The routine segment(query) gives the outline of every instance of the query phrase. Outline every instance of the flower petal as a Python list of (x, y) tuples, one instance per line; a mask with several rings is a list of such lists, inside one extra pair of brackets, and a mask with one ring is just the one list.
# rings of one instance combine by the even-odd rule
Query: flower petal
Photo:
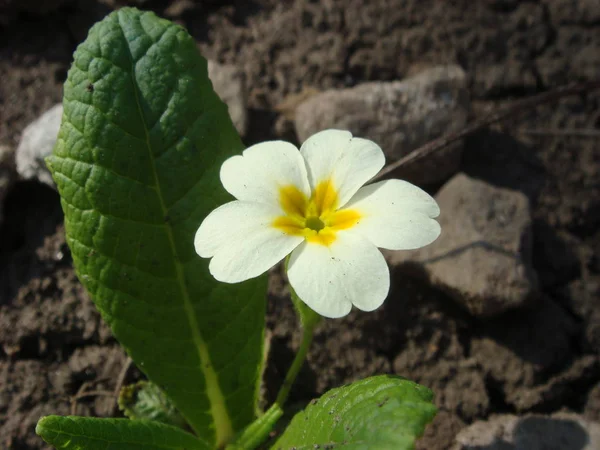
[(352, 137), (351, 132), (338, 130), (325, 130), (314, 135), (305, 141), (300, 150), (306, 163), (310, 185), (313, 192), (319, 184), (329, 180), (333, 181), (333, 187), (337, 195), (337, 203), (336, 208), (343, 206), (357, 191), (364, 184), (378, 173), (385, 163), (385, 158), (383, 152), (379, 146), (373, 142), (366, 139)]
[(248, 232), (270, 224), (278, 214), (278, 210), (272, 206), (248, 202), (232, 201), (221, 206), (214, 210), (204, 219), (196, 233), (194, 243), (196, 251), (201, 257), (206, 258), (213, 257), (218, 249), (230, 240)]
[(196, 234), (194, 243), (197, 253), (202, 257), (213, 257), (209, 266), (211, 273), (217, 280), (230, 283), (240, 282), (260, 275), (276, 264), (294, 249), (304, 238), (297, 236), (290, 236), (272, 226), (275, 217), (279, 214), (279, 210), (274, 206), (257, 203), (234, 201), (221, 206), (210, 213), (202, 223)]
[(262, 228), (247, 234), (247, 236), (232, 240), (225, 245), (219, 248), (209, 264), (210, 273), (219, 281), (229, 283), (238, 283), (259, 276), (281, 261), (303, 241), (303, 237), (287, 235), (272, 228)]
[(361, 218), (357, 224), (351, 228), (351, 232), (360, 234), (372, 242), (375, 246), (392, 250), (405, 250), (414, 249), (427, 245), (435, 240), (440, 234), (440, 227), (437, 221), (433, 220), (440, 212), (438, 205), (432, 197), (421, 189), (405, 181), (395, 179), (383, 181), (361, 188), (345, 207), (359, 213)]
[(344, 316), (350, 312), (352, 305), (364, 311), (372, 311), (380, 306), (388, 294), (390, 283), (389, 270), (381, 252), (372, 244), (361, 236), (339, 231), (334, 242), (328, 246), (308, 242), (304, 242), (292, 252), (288, 266), (288, 275), (290, 283), (300, 298), (310, 307), (322, 316), (336, 318)]
[(305, 164), (299, 150), (293, 145), (283, 141), (270, 141), (254, 145), (245, 150), (242, 155), (233, 156), (225, 161), (221, 168), (220, 175), (221, 181), (226, 190), (239, 200), (279, 205), (280, 188), (288, 186), (294, 186), (306, 196), (310, 197), (310, 191)]

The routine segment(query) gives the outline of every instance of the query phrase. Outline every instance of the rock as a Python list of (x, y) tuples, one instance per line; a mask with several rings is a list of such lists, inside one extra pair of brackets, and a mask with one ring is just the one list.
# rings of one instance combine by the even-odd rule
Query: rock
[(524, 416), (504, 415), (495, 416), (485, 421), (478, 421), (459, 432), (452, 450), (595, 450), (600, 448), (600, 424), (589, 421), (577, 414), (563, 412), (550, 415), (528, 415)]
[(16, 162), (16, 169), (19, 175), (25, 179), (35, 179), (54, 188), (55, 186), (49, 171), (46, 166), (44, 158), (50, 155), (55, 144), (60, 126), (63, 110), (62, 104), (57, 104), (44, 113), (37, 119), (26, 127), (23, 132), (21, 140), (15, 154)]
[[(444, 134), (460, 130), (465, 126), (470, 105), (467, 90), (466, 74), (459, 66), (438, 66), (424, 71), (403, 81), (366, 83), (347, 89), (325, 91), (310, 98), (297, 107), (295, 125), (299, 139), (303, 141), (318, 131), (329, 128), (347, 129), (357, 136), (370, 139), (378, 143), (384, 151), (388, 164), (400, 159), (427, 142)], [(393, 176), (406, 179), (417, 184), (428, 184), (441, 181), (457, 172), (463, 145), (459, 144), (396, 171)]]
[(243, 72), (233, 65), (223, 65), (212, 61), (208, 61), (208, 74), (213, 84), (213, 88), (222, 100), (227, 104), (230, 116), (234, 125), (241, 136), (246, 135), (247, 125), (247, 94), (245, 84), (245, 80)]
[(14, 179), (14, 155), (12, 150), (9, 146), (0, 145), (0, 224), (2, 223), (3, 217), (3, 207), (4, 199)]
[(531, 266), (531, 219), (528, 199), (524, 194), (512, 190), (495, 187), (484, 182), (470, 178), (464, 174), (458, 174), (442, 187), (436, 197), (441, 210), (440, 222), (442, 234), (433, 244), (417, 250), (402, 252), (387, 252), (391, 265), (416, 266), (424, 271), (433, 285), (447, 292), (474, 316), (491, 316), (527, 304), (536, 290), (536, 277)]

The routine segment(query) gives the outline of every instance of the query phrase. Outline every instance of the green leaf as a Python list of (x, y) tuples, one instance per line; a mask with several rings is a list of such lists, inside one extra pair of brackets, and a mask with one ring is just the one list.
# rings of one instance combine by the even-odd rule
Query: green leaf
[(36, 433), (42, 437), (47, 443), (58, 449), (73, 450), (163, 450), (167, 449), (196, 450), (206, 450), (211, 448), (208, 443), (201, 441), (192, 435), (178, 428), (149, 420), (107, 419), (69, 416), (67, 417), (53, 416), (42, 417), (36, 427)]
[(436, 408), (432, 403), (433, 393), (428, 389), (415, 383), (400, 377), (386, 376), (376, 376), (356, 382), (352, 384), (331, 390), (317, 400), (313, 400), (305, 410), (295, 415), (290, 424), (281, 437), (271, 449), (285, 450), (293, 449), (334, 448), (343, 445), (344, 449), (375, 449), (405, 450), (414, 449), (414, 441), (422, 434), (427, 423), (431, 421), (436, 413)]
[(254, 419), (263, 354), (266, 276), (233, 286), (218, 282), (209, 274), (208, 261), (196, 256), (193, 243), (195, 232), (204, 218), (214, 208), (231, 199), (218, 181), (222, 161), (244, 148), (222, 102), (214, 92), (208, 78), (206, 60), (199, 55), (194, 41), (184, 29), (151, 13), (123, 7), (92, 27), (85, 42), (78, 47), (64, 87), (64, 115), (54, 153), (47, 161), (60, 192), (68, 241), (77, 273), (115, 335), (146, 375), (166, 392), (197, 434), (218, 445), (223, 445)]
[(185, 420), (176, 409), (170, 400), (159, 387), (153, 383), (145, 381), (140, 382), (124, 387), (119, 394), (118, 402), (120, 410), (129, 418), (135, 420), (146, 419), (156, 421), (181, 428), (185, 428), (186, 424)]

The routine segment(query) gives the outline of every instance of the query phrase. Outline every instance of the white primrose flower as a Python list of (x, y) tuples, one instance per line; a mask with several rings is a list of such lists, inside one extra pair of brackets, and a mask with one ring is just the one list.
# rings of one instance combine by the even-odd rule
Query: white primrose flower
[(348, 315), (353, 305), (364, 311), (372, 311), (380, 306), (388, 294), (390, 283), (389, 269), (378, 247), (393, 250), (415, 249), (429, 244), (440, 235), (440, 225), (433, 219), (439, 215), (439, 207), (431, 196), (412, 184), (396, 179), (383, 181), (364, 186), (384, 166), (385, 158), (381, 148), (372, 141), (353, 137), (349, 131), (325, 130), (312, 136), (298, 149), (292, 144), (281, 141), (263, 142), (250, 147), (241, 155), (228, 158), (221, 167), (220, 178), (225, 189), (237, 199), (211, 211), (200, 226), (195, 237), (195, 250), (201, 257), (212, 258), (208, 269), (217, 280), (228, 283), (241, 282), (264, 273), (291, 253), (288, 265), (289, 282), (300, 298), (311, 308), (322, 316), (336, 318)]

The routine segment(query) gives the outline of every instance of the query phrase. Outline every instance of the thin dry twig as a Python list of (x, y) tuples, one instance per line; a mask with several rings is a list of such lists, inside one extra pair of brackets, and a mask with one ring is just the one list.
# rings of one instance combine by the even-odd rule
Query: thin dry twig
[(95, 380), (86, 381), (82, 383), (78, 390), (76, 394), (70, 397), (70, 409), (71, 415), (76, 415), (76, 411), (78, 402), (81, 398), (90, 397), (89, 392), (107, 392), (105, 391), (86, 391), (88, 387), (92, 386), (99, 383), (109, 380), (108, 378), (103, 378)]
[(513, 118), (524, 112), (546, 103), (554, 102), (564, 97), (574, 95), (587, 93), (600, 88), (600, 81), (592, 81), (583, 83), (569, 85), (557, 88), (516, 102), (508, 106), (493, 112), (480, 119), (473, 122), (460, 131), (448, 134), (433, 140), (418, 148), (399, 160), (384, 167), (373, 180), (378, 180), (399, 168), (428, 156), (449, 146), (450, 144), (494, 123), (499, 122), (508, 118)]
[(125, 381), (128, 372), (133, 362), (131, 358), (132, 357), (128, 357), (121, 370), (117, 379), (117, 382), (114, 389), (113, 393), (115, 400), (112, 407), (110, 413), (110, 417), (115, 416), (118, 410), (118, 401), (119, 395)]
[(90, 391), (87, 391), (82, 393), (77, 396), (77, 400), (84, 398), (91, 397), (95, 397), (102, 396), (107, 397), (111, 397), (115, 394), (111, 391), (105, 390), (94, 390)]
[(117, 378), (117, 381), (115, 387), (112, 391), (104, 390), (97, 390), (87, 391), (87, 388), (95, 384), (109, 380), (109, 378), (105, 378), (83, 382), (75, 395), (70, 398), (71, 409), (71, 415), (76, 415), (76, 411), (77, 405), (80, 399), (97, 396), (109, 396), (114, 398), (114, 402), (109, 412), (109, 416), (115, 416), (118, 410), (118, 397), (126, 378), (128, 372), (133, 362), (129, 356), (123, 366)]

